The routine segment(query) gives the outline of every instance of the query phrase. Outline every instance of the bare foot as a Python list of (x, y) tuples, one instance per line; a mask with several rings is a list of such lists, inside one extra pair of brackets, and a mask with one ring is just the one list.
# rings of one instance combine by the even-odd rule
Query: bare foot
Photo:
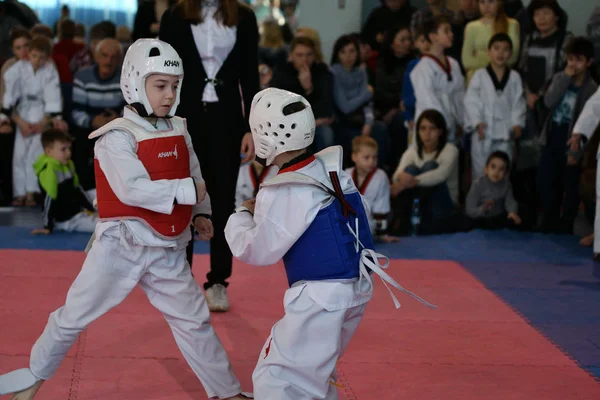
[(592, 234), (582, 238), (579, 243), (581, 244), (579, 245), (586, 247), (590, 247), (593, 245), (594, 239), (594, 234)]
[(44, 381), (42, 380), (38, 380), (34, 385), (27, 389), (23, 391), (15, 393), (12, 395), (11, 400), (32, 400), (36, 394), (39, 389), (42, 385)]

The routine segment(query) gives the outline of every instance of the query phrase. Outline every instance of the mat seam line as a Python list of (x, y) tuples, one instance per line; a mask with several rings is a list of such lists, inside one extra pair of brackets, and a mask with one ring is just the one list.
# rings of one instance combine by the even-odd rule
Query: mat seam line
[(80, 383), (81, 372), (84, 355), (84, 349), (87, 336), (87, 332), (85, 329), (79, 336), (77, 343), (75, 358), (69, 391), (69, 395), (68, 400), (78, 400), (79, 381)]

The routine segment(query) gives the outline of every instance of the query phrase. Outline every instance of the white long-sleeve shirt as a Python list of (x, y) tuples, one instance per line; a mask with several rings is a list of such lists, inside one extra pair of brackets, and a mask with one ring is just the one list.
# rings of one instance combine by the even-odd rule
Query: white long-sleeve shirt
[[(181, 204), (193, 204), (196, 197), (194, 181), (204, 183), (199, 162), (193, 148), (190, 136), (185, 131), (185, 138), (190, 160), (190, 174), (192, 178), (166, 180), (153, 180), (136, 154), (137, 142), (130, 134), (122, 130), (111, 130), (100, 137), (95, 146), (95, 156), (108, 182), (118, 199), (125, 204), (165, 214), (170, 214), (174, 208), (175, 198)], [(188, 228), (178, 239), (166, 239), (159, 237), (143, 222), (136, 220), (127, 220), (123, 221), (101, 221), (96, 228), (96, 237), (100, 237), (104, 231), (122, 222), (133, 237), (136, 244), (155, 247), (185, 247), (191, 238), (191, 233)], [(171, 123), (165, 119), (159, 119), (156, 127), (130, 109), (126, 107), (124, 111), (124, 117), (134, 122), (150, 132), (171, 129)], [(201, 203), (194, 206), (192, 215), (201, 214), (211, 214), (210, 198), (207, 192), (205, 199)]]
[[(215, 18), (215, 14), (218, 6), (219, 1), (205, 1), (202, 6), (202, 23), (191, 26), (192, 34), (208, 79), (214, 79), (231, 51), (236, 44), (237, 27), (234, 26), (230, 27), (226, 26)], [(217, 102), (219, 101), (214, 84), (209, 81), (206, 85), (202, 97), (202, 101), (209, 102)]]

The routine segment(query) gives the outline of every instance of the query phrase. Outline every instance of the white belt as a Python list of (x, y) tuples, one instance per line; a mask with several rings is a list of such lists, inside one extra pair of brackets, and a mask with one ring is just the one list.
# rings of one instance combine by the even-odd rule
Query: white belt
[[(363, 247), (360, 254), (359, 271), (359, 289), (361, 281), (366, 280), (370, 286), (366, 293), (361, 290), (361, 294), (368, 296), (372, 295), (374, 288), (374, 283), (368, 268), (378, 275), (387, 289), (394, 302), (396, 309), (400, 308), (400, 303), (388, 285), (388, 283), (398, 290), (407, 294), (426, 306), (433, 309), (438, 307), (421, 298), (412, 292), (404, 288), (383, 270), (389, 268), (389, 259), (388, 257), (378, 253), (371, 249), (367, 249), (360, 241), (358, 234), (358, 219), (356, 219), (355, 225), (356, 231), (352, 229), (349, 223), (346, 225), (356, 240), (356, 248)], [(378, 261), (381, 259), (385, 260), (383, 264)]]

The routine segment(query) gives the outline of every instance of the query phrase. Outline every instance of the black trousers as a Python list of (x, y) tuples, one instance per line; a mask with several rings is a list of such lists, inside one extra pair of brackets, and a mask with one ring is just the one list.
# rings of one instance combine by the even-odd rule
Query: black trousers
[[(227, 279), (232, 275), (232, 254), (225, 238), (224, 229), (228, 219), (235, 209), (235, 194), (241, 159), (240, 154), (241, 140), (244, 133), (240, 131), (239, 124), (231, 114), (242, 109), (239, 104), (232, 108), (220, 103), (199, 103), (198, 113), (188, 120), (188, 128), (196, 154), (198, 157), (212, 207), (212, 221), (214, 228), (214, 236), (210, 242), (210, 268), (204, 288), (207, 289), (216, 283), (228, 286)], [(192, 265), (193, 245), (193, 239), (188, 245), (187, 255), (189, 264)]]

